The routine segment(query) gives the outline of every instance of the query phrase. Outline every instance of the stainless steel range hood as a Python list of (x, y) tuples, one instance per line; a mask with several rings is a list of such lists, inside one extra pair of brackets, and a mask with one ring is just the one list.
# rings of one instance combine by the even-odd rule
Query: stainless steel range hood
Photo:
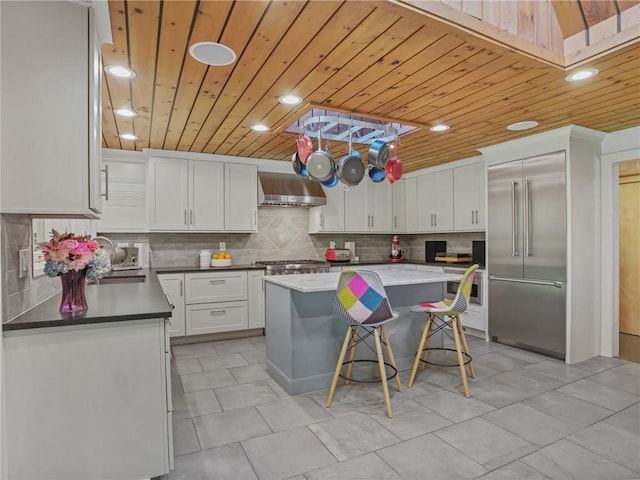
[(303, 177), (293, 174), (286, 174), (266, 172), (258, 172), (258, 205), (265, 205), (290, 206), (317, 206), (326, 204), (326, 198), (320, 183), (307, 177)]

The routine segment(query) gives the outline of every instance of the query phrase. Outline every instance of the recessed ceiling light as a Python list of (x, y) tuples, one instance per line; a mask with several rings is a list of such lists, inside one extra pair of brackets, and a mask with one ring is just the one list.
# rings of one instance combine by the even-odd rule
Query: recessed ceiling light
[(565, 80), (570, 82), (584, 80), (593, 77), (599, 73), (599, 70), (592, 68), (587, 68), (585, 69), (581, 69), (576, 71), (565, 77)]
[(136, 135), (129, 133), (125, 133), (120, 135), (120, 138), (127, 140), (136, 140), (138, 137)]
[(127, 108), (119, 108), (114, 111), (117, 115), (119, 115), (125, 117), (133, 117), (137, 116), (137, 113), (131, 109)]
[(224, 66), (232, 63), (237, 59), (235, 52), (227, 46), (216, 42), (199, 42), (194, 44), (189, 48), (189, 52), (193, 58), (202, 63), (214, 66)]
[(254, 131), (261, 132), (265, 132), (270, 130), (271, 129), (267, 126), (262, 124), (256, 124), (251, 127)]
[(534, 128), (538, 126), (538, 122), (534, 121), (521, 121), (523, 122), (519, 122), (513, 123), (507, 126), (507, 130), (516, 131), (528, 130), (529, 129)]
[(282, 104), (289, 105), (296, 105), (301, 103), (302, 102), (302, 98), (296, 95), (290, 95), (292, 94), (288, 95), (281, 96), (278, 101)]
[(442, 132), (447, 130), (451, 127), (449, 125), (443, 124), (437, 124), (430, 127), (430, 131), (435, 132)]
[(133, 78), (137, 75), (134, 71), (127, 67), (119, 65), (107, 65), (104, 69), (107, 73), (120, 78), (124, 78), (128, 79)]

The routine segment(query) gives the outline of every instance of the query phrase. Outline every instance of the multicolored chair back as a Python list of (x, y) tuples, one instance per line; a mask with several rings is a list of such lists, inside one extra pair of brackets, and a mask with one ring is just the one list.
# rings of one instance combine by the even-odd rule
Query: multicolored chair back
[(366, 325), (377, 325), (395, 318), (385, 291), (384, 287), (378, 274), (373, 271), (363, 270), (342, 271), (339, 279), (334, 306), (334, 314), (347, 322)]
[(458, 313), (462, 313), (467, 310), (473, 282), (475, 277), (476, 271), (479, 267), (479, 264), (474, 264), (467, 269), (464, 273), (455, 296), (450, 305), (450, 309)]

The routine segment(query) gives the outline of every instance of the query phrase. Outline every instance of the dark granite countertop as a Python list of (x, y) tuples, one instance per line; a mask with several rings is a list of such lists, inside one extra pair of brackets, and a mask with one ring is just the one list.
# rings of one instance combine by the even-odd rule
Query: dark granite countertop
[[(419, 260), (407, 259), (402, 262), (390, 262), (386, 259), (382, 259), (378, 260), (369, 260), (356, 262), (329, 262), (332, 266), (371, 265), (389, 264), (390, 265), (410, 264), (423, 265), (447, 267), (452, 267), (467, 268), (473, 264), (473, 262), (426, 262), (423, 260)], [(480, 265), (480, 269), (484, 269), (485, 265)]]

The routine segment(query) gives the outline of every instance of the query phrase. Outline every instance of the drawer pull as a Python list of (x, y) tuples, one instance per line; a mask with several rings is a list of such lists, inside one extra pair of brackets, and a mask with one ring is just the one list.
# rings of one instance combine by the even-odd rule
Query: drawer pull
[(224, 280), (210, 280), (209, 283), (213, 285), (217, 285), (226, 283), (226, 281)]
[(211, 312), (210, 310), (210, 315), (213, 316), (217, 316), (224, 315), (226, 314), (226, 310), (212, 310)]

